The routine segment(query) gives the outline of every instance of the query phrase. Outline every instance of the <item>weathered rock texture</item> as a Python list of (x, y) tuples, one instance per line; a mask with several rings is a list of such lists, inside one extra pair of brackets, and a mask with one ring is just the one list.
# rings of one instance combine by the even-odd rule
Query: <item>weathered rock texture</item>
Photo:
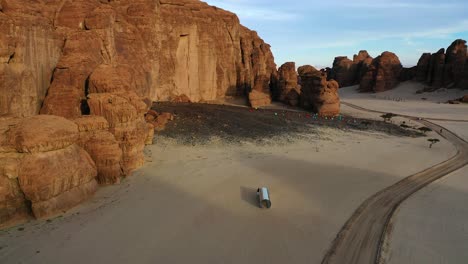
[(37, 218), (49, 217), (60, 213), (76, 205), (89, 197), (95, 192), (97, 185), (95, 178), (97, 174), (96, 165), (87, 152), (77, 145), (79, 138), (78, 126), (74, 123), (61, 117), (42, 115), (25, 118), (17, 118), (1, 119), (0, 126), (0, 183), (0, 226), (6, 226), (18, 221), (27, 219), (31, 212)]
[(84, 116), (73, 121), (78, 125), (79, 135), (79, 145), (89, 153), (96, 165), (98, 174), (98, 180), (100, 184), (115, 184), (120, 183), (122, 176), (124, 176), (122, 168), (122, 151), (114, 135), (108, 131), (109, 127), (109, 123), (104, 117), (98, 116)]
[[(241, 26), (236, 15), (196, 0), (137, 0), (108, 1), (90, 0), (62, 1), (3, 0), (0, 15), (0, 81), (0, 115), (28, 116), (37, 114), (42, 107), (41, 113), (77, 118), (86, 110), (87, 93), (115, 92), (119, 90), (133, 90), (141, 97), (148, 97), (155, 101), (168, 101), (184, 94), (193, 102), (216, 100), (230, 94), (247, 96), (254, 88), (259, 77), (268, 85), (276, 85), (276, 67), (269, 45), (263, 42), (255, 32)], [(102, 90), (96, 91), (97, 85)]]
[(340, 87), (345, 87), (359, 84), (362, 77), (365, 73), (367, 71), (367, 67), (371, 64), (372, 58), (367, 51), (361, 50), (356, 56), (355, 54), (352, 60), (345, 56), (336, 57), (333, 63), (333, 68), (329, 71), (328, 76), (328, 80), (335, 80), (339, 83)]
[(292, 106), (296, 106), (299, 104), (300, 88), (298, 84), (298, 75), (296, 71), (296, 67), (294, 62), (287, 62), (281, 66), (278, 70), (278, 83), (277, 87), (278, 89), (275, 100), (276, 99)]
[[(277, 70), (270, 48), (256, 33), (242, 26), (236, 15), (196, 0), (122, 0), (118, 1), (84, 0), (65, 1), (0, 0), (0, 116), (24, 118), (12, 122), (15, 129), (5, 128), (7, 136), (0, 138), (0, 151), (2, 155), (0, 180), (3, 184), (0, 190), (1, 224), (22, 217), (24, 212), (30, 210), (39, 218), (60, 212), (88, 197), (96, 188), (95, 176), (103, 184), (117, 183), (121, 178), (144, 163), (143, 151), (144, 145), (150, 143), (155, 129), (161, 129), (170, 117), (159, 115), (155, 124), (146, 122), (145, 117), (151, 101), (165, 101), (176, 100), (196, 102), (208, 101), (236, 95), (248, 97), (253, 108), (270, 104), (277, 82)], [(75, 122), (66, 122), (58, 117), (63, 117)], [(41, 114), (45, 117), (29, 117)], [(17, 167), (18, 173), (10, 173)]]
[(317, 70), (311, 66), (304, 66), (299, 69), (301, 90), (301, 106), (307, 109), (310, 109), (321, 116), (325, 116), (329, 117), (338, 115), (340, 112), (340, 101), (338, 92), (339, 86), (337, 82), (333, 80), (327, 81), (327, 77), (325, 73)]
[(468, 89), (468, 57), (466, 41), (459, 39), (456, 40), (448, 47), (445, 53), (445, 49), (441, 49), (437, 52), (433, 54), (428, 53), (424, 53), (418, 61), (415, 80), (420, 82), (424, 82), (435, 88), (446, 87), (450, 88), (454, 87), (459, 88)]
[(403, 68), (398, 57), (394, 53), (388, 52), (383, 52), (381, 55), (374, 59), (370, 65), (368, 66), (367, 71), (363, 76), (360, 82), (360, 92), (381, 92), (395, 88), (399, 83), (401, 72)]

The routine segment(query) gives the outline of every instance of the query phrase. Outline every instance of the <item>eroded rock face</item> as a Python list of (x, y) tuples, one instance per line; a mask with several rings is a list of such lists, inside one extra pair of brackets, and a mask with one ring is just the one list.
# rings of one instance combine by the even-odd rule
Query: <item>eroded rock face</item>
[(21, 116), (30, 116), (38, 113), (48, 90), (53, 71), (61, 55), (64, 37), (50, 26), (51, 13), (54, 7), (52, 2), (49, 8), (35, 1), (17, 0), (3, 0), (2, 5), (2, 12), (0, 12), (0, 115)]
[(417, 66), (417, 72), (415, 80), (426, 83), (432, 87), (436, 88), (445, 87), (451, 88), (453, 87), (467, 89), (468, 87), (468, 52), (466, 42), (465, 40), (457, 39), (448, 47), (445, 53), (445, 49), (441, 49), (437, 52), (433, 54), (425, 53), (421, 56)]
[(87, 152), (77, 145), (79, 137), (78, 125), (64, 118), (45, 115), (41, 115), (25, 118), (18, 118), (2, 119), (0, 123), (0, 181), (5, 184), (0, 187), (1, 226), (23, 220), (30, 215), (30, 211), (37, 218), (49, 217), (62, 212), (76, 205), (91, 196), (97, 188), (97, 183), (95, 179), (97, 172), (95, 164)]
[(97, 190), (97, 183), (95, 179), (97, 172), (95, 165), (88, 153), (76, 145), (72, 145), (66, 148), (58, 150), (27, 155), (23, 158), (19, 171), (19, 184), (27, 200), (31, 201), (33, 214), (37, 218), (43, 218), (55, 215), (71, 208), (75, 206), (91, 196)]
[(131, 172), (143, 165), (144, 161), (143, 151), (148, 133), (148, 127), (144, 119), (144, 114), (147, 110), (145, 104), (132, 104), (132, 99), (125, 94), (99, 93), (93, 93), (88, 96), (88, 102), (91, 115), (101, 116), (105, 118), (109, 124), (109, 130), (115, 137), (122, 151), (122, 168), (124, 175), (130, 175)]
[(123, 171), (121, 166), (122, 162), (122, 149), (120, 148), (115, 136), (108, 131), (109, 127), (108, 121), (104, 117), (98, 116), (84, 116), (73, 121), (78, 125), (79, 135), (79, 139), (78, 143), (83, 149), (87, 151), (95, 163), (97, 168), (98, 173), (97, 178), (99, 183), (104, 185), (111, 184), (118, 184), (123, 176)]
[[(0, 213), (0, 223), (21, 215), (21, 204), (31, 202), (34, 216), (45, 217), (69, 208), (90, 196), (96, 188), (95, 176), (101, 184), (117, 183), (123, 175), (127, 175), (144, 163), (143, 148), (153, 140), (155, 125), (147, 123), (144, 118), (152, 101), (169, 101), (173, 99), (196, 102), (213, 100), (233, 95), (250, 96), (252, 105), (259, 106), (271, 103), (271, 90), (277, 83), (277, 71), (270, 48), (256, 33), (240, 25), (237, 15), (195, 0), (126, 0), (116, 1), (82, 0), (66, 1), (0, 0), (0, 116), (29, 117), (16, 120), (5, 130), (0, 138), (0, 157), (1, 171), (8, 170), (19, 159), (21, 165), (16, 176), (0, 175), (0, 179), (8, 188), (0, 189), (0, 209), (5, 208), (4, 214)], [(60, 163), (71, 165), (66, 169), (58, 168)], [(64, 118), (76, 121), (67, 123)], [(41, 113), (39, 117), (28, 118)], [(158, 119), (165, 119), (163, 114)]]
[(360, 83), (360, 92), (381, 92), (395, 88), (399, 84), (400, 76), (403, 67), (402, 66), (398, 57), (394, 53), (388, 52), (383, 52), (381, 55), (374, 59), (371, 65), (370, 64)]
[(468, 61), (468, 51), (467, 46), (465, 40), (457, 39), (447, 48), (445, 65), (444, 72), (444, 87), (462, 87), (468, 78), (466, 68), (468, 68), (467, 59)]
[(301, 102), (301, 106), (307, 109), (310, 109), (321, 116), (337, 116), (340, 112), (340, 101), (338, 92), (339, 84), (333, 80), (327, 81), (327, 76), (322, 72), (317, 70), (311, 66), (310, 66), (300, 68)]
[(296, 67), (294, 62), (287, 62), (280, 67), (278, 71), (278, 92), (277, 99), (282, 102), (286, 103), (293, 106), (297, 106), (299, 102), (300, 88), (298, 84), (298, 76), (296, 71)]
[(94, 0), (59, 1), (3, 0), (0, 15), (0, 81), (0, 115), (27, 116), (39, 113), (57, 115), (73, 119), (86, 113), (86, 100), (89, 93), (113, 92), (117, 90), (134, 91), (138, 96), (156, 101), (169, 101), (184, 94), (193, 102), (208, 101), (222, 98), (227, 95), (247, 95), (254, 87), (258, 76), (263, 76), (268, 85), (276, 85), (276, 66), (269, 46), (253, 31), (241, 26), (236, 15), (196, 0), (167, 0), (163, 1), (143, 0), (102, 1)]
[(328, 79), (331, 80), (331, 79), (335, 80), (339, 83), (340, 87), (345, 87), (354, 85), (359, 84), (362, 77), (365, 73), (367, 68), (372, 62), (372, 58), (366, 50), (361, 50), (358, 54), (354, 55), (352, 60), (345, 56), (336, 57), (333, 63), (333, 69), (329, 70)]

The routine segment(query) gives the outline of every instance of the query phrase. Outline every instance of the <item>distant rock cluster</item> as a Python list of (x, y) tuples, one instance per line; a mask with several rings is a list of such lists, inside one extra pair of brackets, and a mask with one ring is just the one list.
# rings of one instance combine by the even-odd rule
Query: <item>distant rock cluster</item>
[(389, 52), (384, 52), (373, 60), (366, 51), (360, 51), (358, 55), (355, 55), (352, 61), (346, 57), (336, 57), (333, 63), (333, 68), (327, 70), (329, 79), (334, 79), (343, 87), (358, 85), (361, 92), (381, 92), (395, 88), (402, 81), (408, 81), (410, 80), (424, 83), (435, 89), (443, 87), (468, 89), (468, 55), (466, 41), (459, 39), (453, 42), (447, 49), (441, 49), (435, 53), (424, 53), (419, 60), (417, 66), (410, 68), (404, 68), (396, 54)]
[(423, 82), (434, 88), (438, 88), (442, 87), (451, 88), (455, 87), (457, 88), (468, 89), (468, 54), (466, 42), (465, 40), (457, 39), (446, 49), (441, 49), (437, 52), (432, 54), (428, 53), (424, 53), (419, 60), (415, 70), (415, 75), (412, 79), (416, 81)]
[(340, 112), (340, 102), (338, 92), (339, 86), (337, 82), (333, 80), (327, 80), (327, 73), (324, 71), (320, 71), (309, 65), (306, 65), (299, 67), (297, 73), (296, 71), (294, 62), (287, 62), (280, 67), (278, 73), (278, 100), (292, 106), (299, 106), (312, 111), (321, 116), (337, 116)]

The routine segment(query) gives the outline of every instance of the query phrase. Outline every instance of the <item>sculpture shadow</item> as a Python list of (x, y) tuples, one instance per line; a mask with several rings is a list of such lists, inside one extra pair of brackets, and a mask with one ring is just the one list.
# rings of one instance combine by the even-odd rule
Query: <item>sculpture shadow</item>
[(240, 188), (240, 196), (243, 201), (255, 207), (259, 207), (257, 195), (257, 189), (252, 187), (248, 187), (242, 186)]

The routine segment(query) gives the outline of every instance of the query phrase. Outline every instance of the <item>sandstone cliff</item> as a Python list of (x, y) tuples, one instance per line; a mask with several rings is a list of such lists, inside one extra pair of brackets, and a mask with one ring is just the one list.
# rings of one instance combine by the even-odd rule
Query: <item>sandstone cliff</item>
[[(94, 83), (102, 83), (101, 76), (109, 76), (104, 81), (120, 90), (132, 90), (142, 97), (147, 97), (155, 101), (166, 101), (185, 94), (192, 102), (207, 101), (222, 98), (227, 95), (246, 95), (254, 88), (257, 78), (268, 83), (256, 85), (269, 87), (270, 83), (275, 84), (276, 67), (269, 45), (263, 42), (256, 33), (240, 25), (237, 15), (195, 0), (133, 0), (111, 1), (87, 0), (65, 1), (58, 0), (42, 1), (20, 0), (3, 0), (0, 15), (1, 34), (0, 67), (1, 115), (28, 116), (37, 114), (42, 106), (42, 113), (74, 118), (81, 116), (88, 93), (95, 92)], [(109, 92), (110, 87), (104, 87), (102, 92)]]
[(208, 101), (234, 95), (250, 98), (252, 107), (271, 103), (271, 91), (277, 82), (276, 66), (269, 46), (256, 33), (240, 25), (237, 15), (195, 0), (127, 0), (113, 1), (91, 0), (0, 0), (0, 7), (0, 225), (1, 227), (29, 217), (31, 209), (35, 217), (46, 217), (70, 208), (90, 196), (95, 191), (97, 184), (114, 184), (144, 163), (143, 146), (152, 142), (154, 129), (159, 130), (173, 117), (162, 114), (150, 118), (147, 114), (152, 101), (181, 100), (195, 102)]

